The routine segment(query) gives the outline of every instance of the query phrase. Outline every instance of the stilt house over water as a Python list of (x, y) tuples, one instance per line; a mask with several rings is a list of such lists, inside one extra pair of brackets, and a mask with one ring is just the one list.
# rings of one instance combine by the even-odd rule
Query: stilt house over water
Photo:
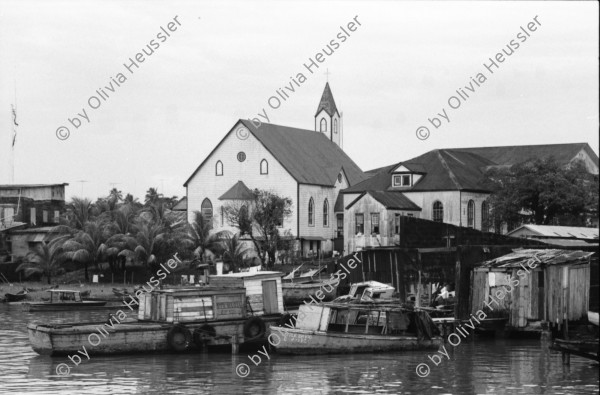
[(482, 266), (473, 268), (471, 294), (471, 311), (474, 315), (479, 310), (489, 312), (490, 308), (485, 306), (485, 301), (493, 309), (492, 316), (507, 318), (507, 330), (540, 330), (542, 322), (548, 322), (550, 326), (559, 330), (565, 323), (565, 317), (570, 321), (587, 320), (587, 314), (590, 304), (590, 289), (597, 289), (599, 278), (590, 278), (590, 266), (598, 263), (598, 254), (594, 252), (552, 249), (518, 249), (509, 254), (484, 262)]

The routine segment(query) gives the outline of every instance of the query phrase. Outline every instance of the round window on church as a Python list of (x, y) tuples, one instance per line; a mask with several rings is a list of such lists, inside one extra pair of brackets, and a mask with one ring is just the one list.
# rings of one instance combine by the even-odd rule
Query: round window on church
[(337, 178), (339, 183), (341, 183), (343, 178), (341, 172), (338, 176), (338, 178)]
[(246, 154), (244, 152), (240, 152), (237, 154), (237, 158), (239, 162), (244, 162), (246, 158)]

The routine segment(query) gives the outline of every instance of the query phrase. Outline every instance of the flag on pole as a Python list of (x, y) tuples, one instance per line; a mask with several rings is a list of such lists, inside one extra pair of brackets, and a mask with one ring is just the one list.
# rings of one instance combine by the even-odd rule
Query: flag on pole
[(16, 114), (16, 110), (14, 106), (12, 105), (11, 104), (12, 110), (13, 122), (14, 126), (13, 127), (13, 135), (12, 146), (13, 150), (16, 142), (17, 131), (16, 126), (18, 126), (17, 119), (16, 120), (17, 115)]

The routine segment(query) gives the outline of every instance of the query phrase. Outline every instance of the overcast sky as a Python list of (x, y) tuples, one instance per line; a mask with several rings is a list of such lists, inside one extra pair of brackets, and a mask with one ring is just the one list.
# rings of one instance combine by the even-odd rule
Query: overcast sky
[[(408, 159), (437, 148), (587, 142), (598, 154), (598, 2), (315, 2), (234, 2), (0, 1), (0, 184), (9, 182), (9, 161), (12, 136), (10, 108), (16, 93), (18, 132), (15, 148), (15, 183), (69, 183), (66, 197), (83, 195), (95, 199), (108, 193), (110, 184), (143, 200), (144, 193), (152, 185), (167, 195), (185, 195), (184, 182), (239, 118), (250, 118), (265, 108), (271, 123), (313, 129), (315, 112), (326, 81), (326, 69), (337, 106), (343, 112), (344, 150), (364, 171)], [(303, 65), (324, 48), (356, 16), (361, 24), (312, 75)], [(277, 110), (268, 106), (268, 99), (302, 72), (306, 79)], [(491, 73), (483, 66), (513, 39), (520, 47)], [(132, 74), (123, 66), (153, 40), (160, 45)], [(516, 36), (535, 16), (541, 25), (522, 43)], [(470, 96), (456, 109), (451, 109), (447, 100), (460, 88)], [(176, 16), (181, 25), (163, 43), (157, 36)], [(109, 97), (93, 110), (87, 100), (101, 87)], [(428, 121), (444, 108), (448, 117), (437, 130)], [(480, 71), (488, 79), (470, 92), (465, 89)], [(67, 121), (85, 109), (87, 117), (77, 129)], [(70, 128), (70, 137), (62, 142), (55, 135), (60, 125)], [(429, 126), (430, 138), (419, 141), (415, 130), (420, 126)], [(127, 78), (117, 86), (119, 72)]]

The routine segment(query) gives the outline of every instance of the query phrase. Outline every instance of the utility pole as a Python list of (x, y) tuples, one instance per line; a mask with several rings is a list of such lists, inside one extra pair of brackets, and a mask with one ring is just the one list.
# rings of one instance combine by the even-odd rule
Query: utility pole
[(83, 184), (89, 181), (86, 180), (77, 180), (79, 181), (75, 181), (81, 183), (81, 196), (83, 199)]

